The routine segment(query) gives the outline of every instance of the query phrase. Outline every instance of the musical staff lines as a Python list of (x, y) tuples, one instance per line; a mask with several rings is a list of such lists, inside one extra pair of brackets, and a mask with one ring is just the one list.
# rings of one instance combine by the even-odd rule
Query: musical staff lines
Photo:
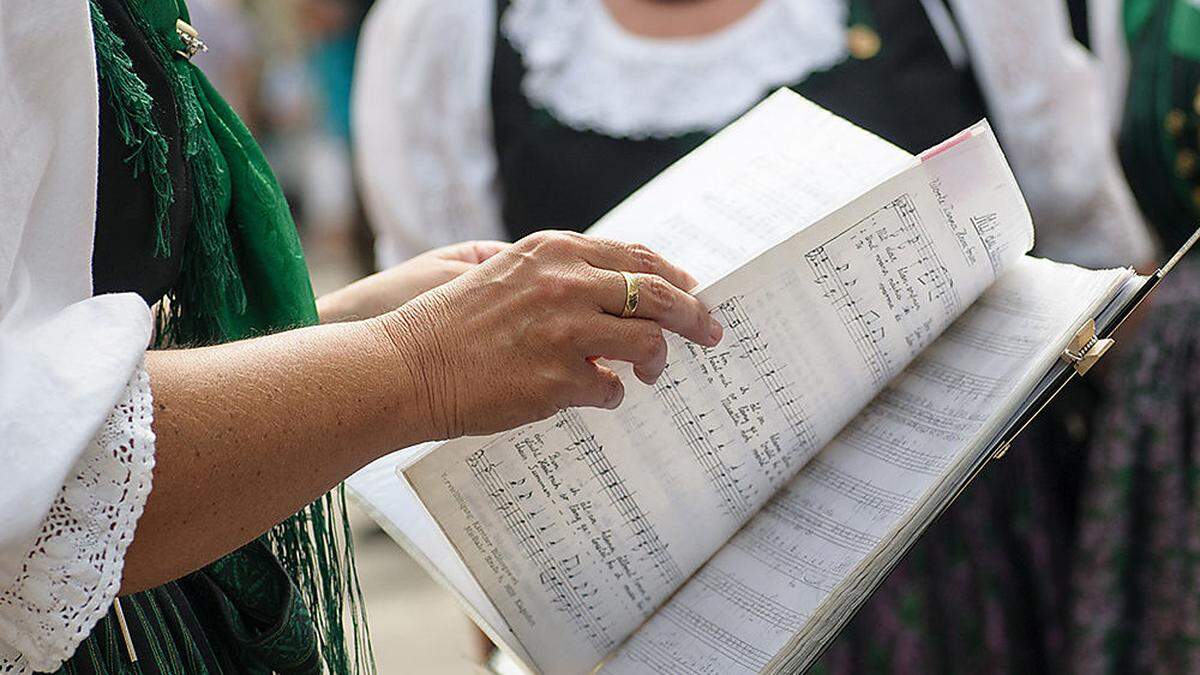
[(776, 499), (768, 503), (764, 510), (779, 519), (789, 524), (791, 528), (823, 540), (845, 550), (865, 555), (871, 552), (879, 542), (879, 538), (845, 524), (813, 507), (802, 499), (794, 498)]
[(960, 321), (953, 324), (945, 331), (944, 335), (948, 341), (983, 352), (1003, 357), (1030, 357), (1037, 353), (1039, 346), (1037, 340), (1026, 335), (997, 335), (987, 332), (978, 326), (968, 324)]
[[(932, 339), (936, 324), (946, 325), (956, 313), (961, 300), (950, 273), (941, 258), (937, 247), (923, 223), (911, 195), (905, 193), (805, 254), (805, 259), (822, 296), (835, 310), (875, 384), (885, 384), (895, 373), (897, 362), (892, 352), (901, 338), (910, 355), (914, 355)], [(936, 322), (921, 309), (933, 302), (941, 311)], [(889, 339), (889, 331), (898, 330), (898, 338)]]
[(761, 671), (771, 659), (771, 655), (723, 628), (719, 625), (683, 604), (669, 602), (661, 608), (659, 614), (678, 628), (729, 659), (735, 663), (754, 672)]
[(915, 245), (918, 269), (917, 280), (926, 288), (927, 298), (940, 302), (947, 315), (953, 315), (957, 309), (960, 299), (949, 271), (942, 261), (936, 245), (924, 226), (910, 194), (900, 196), (884, 209), (894, 208), (903, 225), (903, 232), (908, 244)]
[(894, 387), (882, 391), (871, 404), (869, 410), (870, 415), (894, 420), (922, 433), (952, 442), (958, 442), (964, 439), (982, 420), (979, 414), (950, 406), (936, 405), (923, 396), (914, 395), (902, 388)]
[(889, 490), (845, 472), (819, 459), (815, 459), (806, 466), (801, 475), (811, 481), (849, 498), (861, 505), (889, 515), (897, 515), (903, 513), (914, 503), (913, 499), (900, 493)]
[(913, 472), (934, 476), (939, 475), (949, 466), (949, 460), (944, 456), (920, 451), (906, 446), (900, 441), (894, 441), (882, 435), (865, 422), (850, 424), (839, 437), (840, 441), (868, 455)]
[(942, 385), (948, 389), (971, 398), (994, 398), (1007, 393), (1011, 388), (1011, 382), (1004, 378), (988, 376), (972, 372), (956, 366), (929, 358), (918, 358), (906, 369), (906, 373), (926, 381)]
[(888, 355), (883, 349), (884, 329), (880, 323), (882, 318), (875, 310), (859, 311), (859, 302), (850, 290), (859, 281), (846, 273), (850, 271), (850, 263), (835, 264), (824, 245), (808, 252), (805, 257), (814, 275), (816, 281), (823, 289), (823, 297), (831, 303), (851, 338), (857, 350), (871, 374), (873, 381), (879, 384), (886, 382), (892, 373)]
[(575, 583), (569, 566), (572, 560), (579, 564), (578, 556), (560, 561), (551, 551), (553, 544), (543, 536), (545, 528), (534, 526), (534, 515), (520, 505), (524, 498), (515, 487), (516, 482), (507, 480), (497, 472), (501, 465), (491, 462), (483, 448), (470, 455), (465, 459), (473, 477), (488, 495), (497, 512), (501, 514), (505, 524), (519, 542), (525, 554), (539, 572), (539, 580), (551, 593), (554, 605), (571, 618), (574, 624), (586, 635), (589, 642), (600, 652), (606, 652), (616, 646), (616, 641), (607, 634), (604, 623), (595, 613), (595, 607), (589, 599), (598, 591), (586, 580)]
[(673, 364), (668, 363), (654, 388), (655, 393), (666, 407), (675, 426), (685, 440), (688, 447), (732, 516), (740, 517), (748, 514), (751, 507), (750, 501), (740, 488), (734, 474), (734, 468), (726, 464), (721, 455), (724, 445), (715, 441), (705, 424), (704, 415), (696, 413), (678, 388), (685, 381), (676, 377), (673, 371)]
[[(803, 408), (800, 392), (782, 377), (781, 368), (774, 364), (769, 351), (742, 304), (742, 296), (733, 296), (716, 307), (714, 311), (723, 325), (732, 332), (736, 342), (742, 349), (781, 412), (803, 450), (812, 449), (817, 443), (816, 433)], [(790, 456), (783, 459), (790, 466)]]
[(735, 576), (714, 565), (709, 565), (700, 569), (695, 576), (695, 581), (714, 593), (721, 596), (729, 603), (778, 630), (791, 633), (799, 631), (807, 617), (780, 603), (773, 598), (745, 584)]
[[(830, 592), (835, 588), (834, 576), (838, 571), (825, 569), (820, 562), (802, 551), (794, 542), (794, 538), (791, 532), (779, 533), (772, 531), (768, 520), (754, 520), (727, 544), (732, 547), (737, 548), (769, 568), (789, 578), (794, 582), (821, 591)], [(759, 519), (763, 517), (764, 512), (760, 512)]]
[(594, 435), (583, 423), (576, 412), (568, 410), (559, 413), (559, 423), (569, 435), (572, 443), (596, 480), (601, 484), (604, 492), (618, 512), (636, 541), (635, 550), (640, 550), (648, 557), (667, 583), (674, 584), (683, 580), (682, 572), (639, 504), (629, 492), (625, 482), (616, 472), (607, 455), (596, 441)]
[(659, 640), (652, 638), (643, 639), (635, 636), (626, 648), (628, 656), (633, 660), (645, 666), (655, 673), (662, 675), (673, 675), (678, 672), (680, 665), (680, 655), (673, 652)]

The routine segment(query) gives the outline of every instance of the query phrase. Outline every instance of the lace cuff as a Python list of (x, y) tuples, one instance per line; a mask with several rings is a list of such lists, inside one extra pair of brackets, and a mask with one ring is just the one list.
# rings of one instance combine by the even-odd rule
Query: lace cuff
[(18, 576), (0, 591), (0, 673), (21, 673), (56, 670), (71, 655), (109, 608), (119, 590), (124, 558), (151, 487), (151, 475), (154, 464), (154, 435), (151, 428), (152, 400), (145, 364), (138, 367), (112, 412), (75, 465), (54, 502)]

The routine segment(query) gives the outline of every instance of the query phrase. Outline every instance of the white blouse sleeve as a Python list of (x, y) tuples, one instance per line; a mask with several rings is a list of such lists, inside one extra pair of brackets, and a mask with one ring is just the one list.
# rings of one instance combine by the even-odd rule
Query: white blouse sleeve
[(150, 455), (154, 446), (149, 431), (149, 393), (140, 367), (151, 332), (150, 308), (135, 294), (92, 296), (91, 263), (94, 233), (98, 115), (97, 77), (87, 2), (44, 3), (39, 0), (4, 0), (0, 5), (0, 209), (0, 670), (53, 669), (78, 646), (115, 596), (121, 573), (121, 560), (149, 487)]
[(1057, 259), (1093, 267), (1144, 263), (1154, 258), (1154, 245), (1119, 166), (1110, 125), (1111, 116), (1105, 81), (1097, 60), (1072, 38), (1065, 3), (1040, 0), (951, 0), (967, 39), (970, 55), (1006, 151), (1035, 217), (1039, 253)]
[(361, 181), (368, 218), (377, 238), (376, 251), (379, 267), (387, 267), (434, 247), (463, 240), (503, 238), (496, 180), (496, 159), (492, 143), (490, 91), (495, 9), (491, 0), (382, 0), (373, 7), (362, 29), (353, 93), (353, 131), (357, 173)]
[(151, 428), (152, 404), (148, 374), (140, 365), (96, 436), (87, 445), (56, 496), (18, 576), (0, 591), (0, 673), (7, 668), (20, 672), (23, 666), (38, 671), (53, 670), (70, 657), (98, 620), (106, 614), (120, 587), (124, 556), (149, 493), (154, 462), (154, 436)]

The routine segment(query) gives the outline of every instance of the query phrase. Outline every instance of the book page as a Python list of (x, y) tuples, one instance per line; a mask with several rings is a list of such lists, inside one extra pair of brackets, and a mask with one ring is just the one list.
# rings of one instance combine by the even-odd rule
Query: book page
[(520, 663), (527, 663), (529, 658), (503, 618), (465, 566), (403, 476), (398, 486), (396, 469), (410, 457), (426, 450), (424, 446), (413, 446), (387, 455), (367, 465), (346, 480), (345, 484), (350, 498), (361, 508), (429, 574), (464, 605), (471, 618), (495, 644), (499, 645)]
[(903, 150), (787, 90), (782, 88), (725, 130), (655, 178), (648, 188), (637, 192), (588, 230), (588, 234), (646, 245), (689, 272), (703, 285), (713, 282), (760, 253), (914, 163), (915, 159)]
[[(707, 287), (699, 296), (726, 327), (725, 342), (711, 350), (670, 338), (668, 366), (658, 384), (648, 388), (626, 374), (626, 399), (619, 411), (569, 410), (543, 422), (488, 439), (463, 439), (439, 447), (404, 473), (540, 670), (555, 673), (585, 673), (616, 647), (783, 485), (858, 411), (990, 285), (998, 273), (1032, 246), (1032, 228), (1025, 205), (990, 129), (982, 124), (953, 146), (900, 173)], [(684, 167), (704, 186), (709, 173), (727, 170), (719, 152)], [(701, 196), (676, 195), (682, 210), (694, 209)]]
[(886, 549), (899, 556), (911, 542), (904, 527), (941, 498), (940, 487), (954, 483), (949, 477), (970, 464), (1053, 363), (1077, 328), (1112, 296), (1131, 272), (1126, 270), (1093, 271), (1027, 257), (1013, 267), (879, 395), (621, 648), (602, 673), (757, 673), (780, 665), (786, 647), (798, 657), (779, 672), (796, 672), (842, 624), (824, 619), (840, 609), (842, 619), (857, 606), (845, 597), (870, 588), (861, 581), (872, 560)]

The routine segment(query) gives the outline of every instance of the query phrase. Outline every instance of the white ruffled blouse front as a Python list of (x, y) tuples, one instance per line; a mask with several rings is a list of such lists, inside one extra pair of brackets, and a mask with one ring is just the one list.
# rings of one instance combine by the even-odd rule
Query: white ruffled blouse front
[(668, 137), (694, 131), (713, 132), (726, 125), (776, 87), (800, 82), (813, 72), (831, 68), (848, 57), (845, 35), (848, 10), (846, 0), (764, 0), (733, 24), (713, 34), (688, 38), (646, 38), (631, 32), (619, 25), (602, 3), (586, 0), (517, 0), (502, 18), (503, 33), (521, 54), (527, 72), (521, 87), (529, 100), (569, 126), (627, 138)]

